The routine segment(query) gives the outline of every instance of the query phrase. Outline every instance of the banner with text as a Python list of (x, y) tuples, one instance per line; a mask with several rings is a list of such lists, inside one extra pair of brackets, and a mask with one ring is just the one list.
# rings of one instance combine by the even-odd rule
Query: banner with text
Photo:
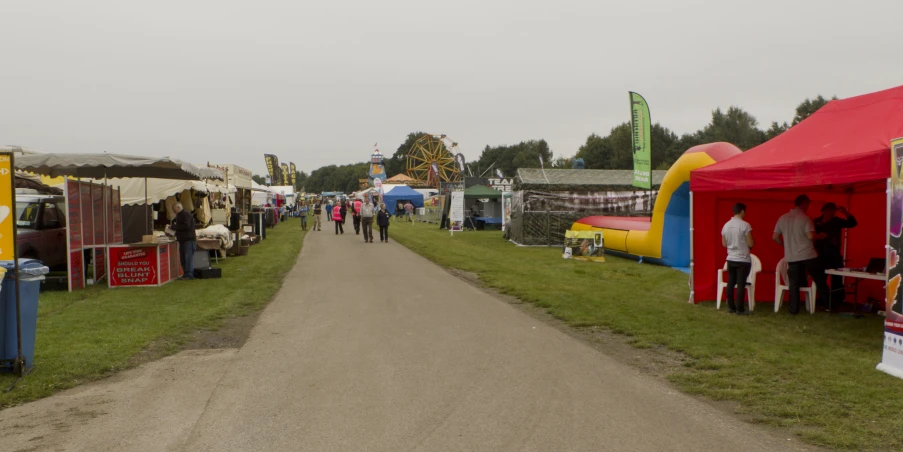
[(464, 191), (454, 191), (451, 194), (450, 206), (451, 205), (449, 218), (450, 220), (451, 231), (462, 231), (463, 229), (465, 217), (464, 200)]
[(651, 122), (648, 104), (642, 96), (633, 92), (629, 92), (631, 108), (632, 151), (633, 155), (634, 171), (633, 185), (640, 188), (651, 189)]
[(903, 279), (903, 268), (899, 267), (900, 257), (903, 252), (903, 175), (901, 171), (903, 167), (903, 137), (891, 141), (891, 190), (889, 202), (887, 267), (886, 300), (886, 312), (882, 362), (878, 365), (878, 369), (903, 379), (903, 293), (901, 293), (901, 279)]

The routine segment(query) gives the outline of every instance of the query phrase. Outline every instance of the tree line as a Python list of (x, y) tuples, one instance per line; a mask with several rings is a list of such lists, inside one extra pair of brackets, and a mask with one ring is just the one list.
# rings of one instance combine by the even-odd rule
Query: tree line
[[(466, 175), (493, 177), (499, 171), (506, 177), (514, 177), (518, 168), (539, 168), (541, 158), (546, 168), (570, 168), (574, 159), (582, 158), (587, 169), (633, 169), (630, 122), (624, 122), (613, 127), (607, 135), (590, 134), (575, 154), (554, 156), (547, 142), (543, 139), (528, 140), (512, 145), (485, 146), (478, 159), (467, 163)], [(772, 122), (768, 128), (760, 128), (757, 120), (753, 115), (739, 107), (731, 106), (725, 111), (720, 108), (714, 109), (709, 123), (695, 132), (679, 135), (657, 122), (651, 126), (652, 159), (656, 169), (666, 170), (689, 148), (702, 144), (720, 141), (732, 143), (744, 151), (759, 145), (777, 136), (808, 117), (835, 97), (827, 99), (819, 95), (812, 99), (806, 99), (797, 105), (792, 122)], [(360, 180), (368, 177), (369, 162), (324, 166), (309, 173), (298, 171), (296, 190), (312, 193), (327, 191), (341, 191), (348, 193), (358, 190)], [(391, 155), (387, 155), (384, 162), (389, 176), (405, 172), (407, 155), (423, 132), (411, 132)], [(263, 185), (264, 177), (255, 175), (254, 180)]]

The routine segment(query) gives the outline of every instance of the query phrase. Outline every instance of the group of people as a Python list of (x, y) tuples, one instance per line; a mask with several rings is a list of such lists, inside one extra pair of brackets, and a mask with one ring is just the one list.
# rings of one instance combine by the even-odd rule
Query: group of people
[(335, 225), (335, 235), (344, 234), (344, 226), (348, 213), (350, 212), (356, 236), (363, 233), (365, 243), (373, 243), (374, 239), (373, 226), (374, 220), (377, 225), (381, 242), (387, 243), (389, 239), (388, 229), (390, 221), (390, 215), (384, 203), (380, 203), (377, 198), (365, 193), (361, 199), (339, 201), (335, 205), (331, 200), (327, 200), (324, 205), (324, 200), (318, 198), (311, 200), (311, 205), (305, 200), (301, 200), (297, 209), (303, 230), (307, 231), (307, 217), (310, 213), (314, 219), (312, 227), (312, 231), (321, 231), (321, 217), (325, 209), (327, 221), (332, 221)]
[[(816, 286), (817, 305), (828, 309), (833, 289), (836, 301), (843, 302), (845, 293), (842, 276), (833, 276), (829, 288), (826, 270), (843, 268), (844, 258), (841, 250), (843, 229), (857, 227), (857, 220), (842, 206), (838, 207), (834, 202), (826, 202), (821, 209), (821, 216), (814, 219), (806, 214), (812, 202), (807, 195), (798, 195), (794, 202), (794, 208), (779, 218), (774, 228), (772, 240), (784, 248), (784, 259), (788, 267), (789, 309), (791, 314), (798, 314), (800, 307), (800, 289), (807, 285), (807, 276), (812, 278)], [(728, 283), (726, 288), (729, 312), (743, 315), (748, 314), (744, 297), (746, 285), (752, 263), (750, 252), (755, 243), (751, 225), (745, 221), (746, 205), (738, 202), (733, 208), (733, 216), (722, 228), (722, 244), (727, 250)]]

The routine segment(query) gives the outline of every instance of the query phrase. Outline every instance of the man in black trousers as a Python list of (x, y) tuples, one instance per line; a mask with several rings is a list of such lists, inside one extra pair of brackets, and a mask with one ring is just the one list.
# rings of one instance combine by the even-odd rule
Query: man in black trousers
[(178, 279), (183, 280), (190, 280), (194, 279), (193, 272), (193, 258), (196, 247), (196, 243), (195, 221), (191, 213), (185, 210), (181, 203), (176, 203), (173, 208), (176, 216), (172, 222), (171, 229), (175, 232), (175, 236), (179, 243), (180, 259), (181, 264), (184, 274)]

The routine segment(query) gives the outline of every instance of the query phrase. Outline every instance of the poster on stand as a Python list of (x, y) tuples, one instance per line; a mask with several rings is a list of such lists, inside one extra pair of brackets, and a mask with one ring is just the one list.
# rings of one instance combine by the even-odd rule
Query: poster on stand
[(882, 362), (878, 365), (878, 369), (899, 378), (903, 378), (903, 293), (901, 293), (901, 278), (903, 278), (903, 269), (900, 265), (900, 257), (903, 252), (903, 175), (901, 171), (903, 167), (903, 137), (891, 141), (891, 174), (888, 213), (888, 246), (887, 255), (886, 312)]
[(158, 285), (158, 276), (156, 271), (158, 254), (155, 246), (138, 247), (138, 248), (111, 246), (109, 250), (111, 272), (109, 281), (111, 287), (143, 286)]
[(465, 217), (464, 200), (464, 191), (455, 191), (451, 193), (450, 210), (449, 218), (450, 220), (451, 232), (462, 231), (463, 229)]
[(565, 243), (563, 257), (567, 259), (571, 259), (598, 262), (605, 262), (605, 257), (603, 235), (602, 231), (596, 231), (588, 230), (582, 231), (568, 230), (565, 234)]

